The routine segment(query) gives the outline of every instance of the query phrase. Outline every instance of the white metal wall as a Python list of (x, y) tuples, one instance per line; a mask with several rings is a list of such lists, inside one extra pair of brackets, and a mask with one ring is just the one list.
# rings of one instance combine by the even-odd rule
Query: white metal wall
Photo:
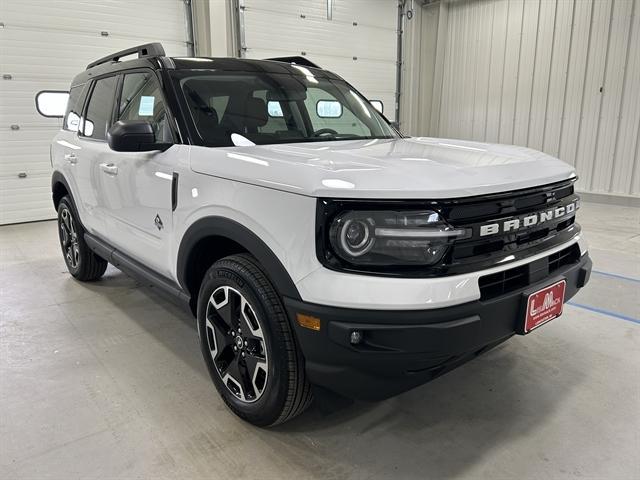
[[(397, 0), (291, 0), (284, 2), (265, 0), (241, 0), (243, 7), (241, 15), (244, 26), (244, 51), (247, 58), (265, 58), (283, 56), (303, 55), (322, 67), (335, 72), (352, 84), (368, 98), (383, 100), (386, 118), (393, 119), (395, 114), (395, 91), (397, 55)], [(327, 3), (331, 5), (331, 19), (328, 19)]]
[[(184, 6), (182, 0), (113, 0), (107, 1), (75, 0), (0, 0), (0, 140), (0, 224), (38, 220), (52, 218), (54, 214), (51, 202), (49, 144), (60, 124), (58, 119), (47, 119), (37, 114), (34, 101), (35, 94), (42, 89), (67, 90), (73, 77), (84, 69), (89, 62), (110, 53), (139, 44), (161, 41), (168, 55), (183, 55), (187, 53), (186, 42)], [(27, 174), (25, 178), (18, 178), (19, 173)]]
[[(436, 15), (436, 21), (431, 23), (439, 32), (438, 54), (442, 56), (441, 81), (427, 96), (438, 115), (433, 122), (414, 120), (412, 128), (423, 134), (523, 145), (550, 153), (576, 166), (580, 177), (578, 188), (584, 191), (640, 196), (640, 160), (639, 156), (640, 112), (640, 23), (639, 0), (469, 0), (447, 3), (444, 16), (442, 6), (426, 7), (424, 14)], [(420, 42), (414, 42), (410, 48), (424, 48), (427, 35), (424, 30)], [(439, 68), (434, 61), (426, 72), (437, 78)], [(409, 30), (420, 27), (409, 24)]]

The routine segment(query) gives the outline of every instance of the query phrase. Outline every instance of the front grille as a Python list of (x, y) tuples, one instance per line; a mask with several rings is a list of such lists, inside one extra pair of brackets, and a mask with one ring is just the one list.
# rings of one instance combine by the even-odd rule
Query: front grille
[(481, 300), (488, 300), (518, 290), (525, 288), (529, 285), (540, 281), (563, 267), (577, 263), (580, 259), (580, 250), (578, 245), (575, 244), (540, 260), (531, 263), (492, 274), (480, 277), (479, 281), (479, 285), (481, 296)]
[(451, 249), (446, 259), (451, 271), (471, 271), (486, 267), (497, 261), (520, 259), (568, 241), (579, 232), (579, 226), (575, 224), (575, 215), (566, 215), (533, 225), (491, 235), (481, 235), (481, 227), (490, 223), (502, 225), (508, 219), (522, 219), (527, 216), (569, 205), (577, 201), (574, 191), (573, 180), (543, 187), (470, 199), (465, 199), (445, 204), (442, 213), (448, 222), (456, 228), (464, 228), (471, 234), (466, 238), (457, 240)]
[[(574, 191), (575, 178), (554, 184), (514, 191), (470, 197), (450, 199), (369, 200), (353, 199), (318, 199), (316, 214), (316, 254), (320, 262), (329, 269), (345, 272), (394, 277), (429, 278), (463, 274), (483, 270), (528, 258), (570, 241), (580, 232), (580, 227), (575, 221), (575, 212), (578, 207), (578, 198)], [(466, 231), (464, 236), (456, 238), (438, 263), (431, 265), (366, 265), (354, 264), (340, 258), (333, 253), (329, 237), (329, 226), (340, 213), (348, 210), (397, 210), (436, 211), (452, 227)], [(482, 231), (487, 225), (501, 225), (497, 233)], [(502, 291), (497, 283), (493, 287), (499, 296)], [(505, 226), (517, 220), (518, 224), (509, 229)], [(561, 208), (565, 209), (563, 214), (555, 214)], [(517, 279), (502, 279), (513, 282)], [(534, 223), (528, 221), (535, 217)]]

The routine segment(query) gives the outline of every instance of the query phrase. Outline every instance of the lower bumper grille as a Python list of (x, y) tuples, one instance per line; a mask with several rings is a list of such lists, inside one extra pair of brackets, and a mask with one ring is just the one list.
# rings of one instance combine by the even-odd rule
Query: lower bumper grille
[(577, 243), (549, 256), (531, 263), (492, 274), (480, 277), (479, 281), (479, 285), (481, 296), (481, 300), (487, 300), (521, 289), (542, 279), (552, 274), (562, 267), (576, 263), (580, 260), (580, 249)]

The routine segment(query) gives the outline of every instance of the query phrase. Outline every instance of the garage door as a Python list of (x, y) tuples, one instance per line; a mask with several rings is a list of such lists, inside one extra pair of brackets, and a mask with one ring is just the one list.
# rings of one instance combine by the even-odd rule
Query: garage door
[(263, 58), (302, 55), (320, 66), (336, 73), (352, 84), (369, 99), (383, 100), (385, 116), (393, 121), (395, 112), (395, 94), (397, 47), (397, 1), (390, 0), (299, 0), (284, 2), (276, 2), (269, 0), (242, 0), (241, 7), (241, 41), (246, 58)]
[(89, 62), (113, 52), (139, 44), (161, 41), (168, 55), (187, 55), (184, 3), (180, 0), (110, 0), (106, 2), (91, 0), (0, 0), (0, 153), (0, 224), (48, 219), (54, 216), (51, 202), (49, 144), (60, 125), (60, 120), (40, 117), (35, 110), (34, 95), (42, 89), (67, 90), (72, 78), (86, 67)]

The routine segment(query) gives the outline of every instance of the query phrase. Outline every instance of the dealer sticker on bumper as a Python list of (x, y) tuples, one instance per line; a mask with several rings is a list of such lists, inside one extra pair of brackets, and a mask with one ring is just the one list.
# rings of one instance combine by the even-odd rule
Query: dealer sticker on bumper
[(566, 282), (567, 281), (563, 280), (529, 295), (527, 303), (525, 322), (523, 331), (525, 334), (545, 323), (561, 315), (563, 310)]

